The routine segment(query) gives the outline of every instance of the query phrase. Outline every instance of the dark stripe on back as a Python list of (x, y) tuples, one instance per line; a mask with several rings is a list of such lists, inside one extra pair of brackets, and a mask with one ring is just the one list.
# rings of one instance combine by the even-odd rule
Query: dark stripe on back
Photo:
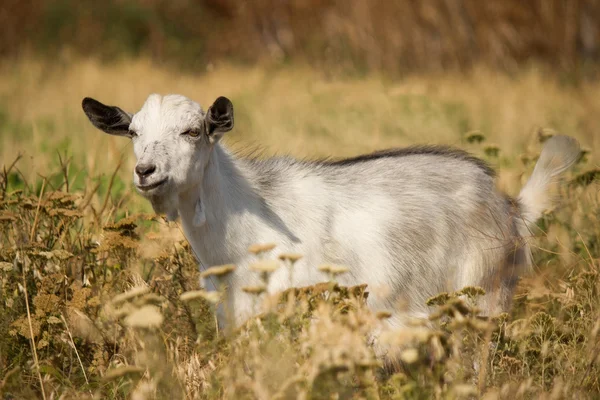
[(458, 160), (462, 160), (473, 164), (483, 170), (483, 172), (492, 177), (495, 177), (495, 171), (483, 160), (476, 157), (465, 151), (458, 149), (445, 146), (422, 145), (420, 146), (412, 146), (404, 148), (383, 150), (348, 158), (336, 160), (326, 160), (319, 162), (323, 165), (338, 167), (348, 166), (352, 165), (384, 158), (392, 158), (409, 156), (414, 155), (430, 155), (451, 158)]

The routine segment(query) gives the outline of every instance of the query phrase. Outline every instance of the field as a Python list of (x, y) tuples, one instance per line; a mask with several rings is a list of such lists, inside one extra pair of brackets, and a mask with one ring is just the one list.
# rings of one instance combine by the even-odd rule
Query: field
[[(509, 76), (478, 67), (467, 75), (444, 73), (393, 79), (374, 73), (358, 78), (342, 77), (295, 64), (251, 68), (224, 64), (195, 73), (162, 69), (143, 57), (108, 63), (61, 54), (52, 64), (28, 56), (0, 64), (0, 218), (0, 393), (6, 398), (227, 398), (238, 399), (305, 398), (425, 399), (430, 398), (598, 398), (600, 391), (600, 201), (598, 186), (600, 83), (560, 81), (532, 65)], [(383, 369), (366, 344), (365, 332), (386, 313), (371, 313), (362, 306), (368, 288), (344, 288), (332, 284), (270, 298), (256, 293), (264, 313), (230, 338), (215, 329), (213, 298), (200, 291), (196, 264), (177, 224), (152, 215), (149, 205), (136, 194), (130, 181), (135, 161), (128, 140), (103, 134), (92, 127), (81, 110), (81, 99), (87, 95), (135, 113), (150, 92), (185, 94), (206, 106), (222, 94), (232, 99), (237, 125), (226, 137), (225, 144), (243, 153), (259, 149), (263, 155), (286, 154), (307, 158), (347, 156), (387, 147), (423, 143), (452, 144), (487, 159), (498, 171), (498, 186), (514, 196), (529, 175), (544, 138), (558, 131), (579, 138), (586, 153), (560, 188), (557, 206), (540, 221), (541, 231), (533, 241), (536, 273), (522, 278), (511, 313), (489, 321), (478, 319), (469, 299), (479, 296), (478, 288), (465, 288), (466, 301), (451, 292), (431, 300), (439, 312), (432, 319), (436, 329), (427, 333), (418, 325), (390, 339), (405, 346), (398, 370)], [(263, 254), (267, 258), (279, 255), (276, 248)]]

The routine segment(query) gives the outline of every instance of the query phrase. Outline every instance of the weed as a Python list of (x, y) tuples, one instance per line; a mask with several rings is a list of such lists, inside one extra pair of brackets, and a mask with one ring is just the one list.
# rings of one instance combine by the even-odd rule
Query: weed
[[(65, 153), (40, 153), (37, 166), (46, 176), (38, 177), (27, 158), (18, 158), (19, 137), (7, 136), (2, 151), (6, 157), (0, 175), (0, 392), (7, 398), (160, 398), (307, 398), (491, 398), (597, 398), (600, 394), (600, 230), (597, 222), (600, 215), (597, 165), (590, 165), (594, 148), (580, 162), (568, 185), (562, 186), (561, 203), (540, 220), (541, 234), (534, 244), (536, 274), (521, 279), (511, 312), (485, 320), (474, 306), (483, 289), (472, 287), (430, 298), (431, 317), (375, 339), (370, 335), (374, 328), (392, 316), (388, 310), (370, 311), (365, 305), (371, 289), (362, 285), (347, 288), (334, 281), (347, 270), (339, 265), (321, 265), (331, 282), (272, 294), (266, 292), (270, 274), (279, 268), (288, 268), (291, 275), (301, 254), (281, 254), (275, 244), (258, 244), (248, 250), (258, 255), (254, 270), (262, 284), (243, 288), (255, 298), (257, 315), (233, 332), (221, 332), (214, 317), (223, 293), (206, 291), (200, 286), (200, 274), (193, 253), (176, 228), (149, 214), (124, 183), (132, 161), (110, 149), (100, 163), (92, 148), (88, 167)], [(551, 133), (545, 132), (525, 147), (521, 139), (522, 164), (499, 132), (461, 131), (467, 125), (454, 129), (446, 141), (462, 138), (472, 150), (493, 160), (507, 156), (506, 166), (520, 174), (531, 170), (541, 141)], [(287, 123), (277, 117), (286, 106), (273, 103), (263, 87), (264, 109), (248, 114), (256, 126), (253, 137), (301, 145), (315, 153), (330, 151), (338, 137), (295, 141)], [(363, 89), (373, 83), (343, 82), (332, 85), (320, 82), (312, 88), (345, 100), (337, 107), (342, 115), (363, 100)], [(349, 142), (357, 142), (340, 153), (381, 145), (378, 140), (392, 140), (386, 135), (365, 135), (376, 124), (368, 118), (355, 118), (356, 126), (342, 125)], [(220, 290), (234, 271), (233, 265), (208, 268), (201, 276), (214, 280)], [(466, 106), (457, 110), (476, 126), (479, 101), (470, 103), (465, 92), (453, 91)], [(296, 98), (298, 119), (317, 116), (310, 100)], [(378, 346), (399, 349), (389, 366), (382, 364), (373, 351)], [(287, 133), (280, 137), (259, 118), (266, 112), (274, 117), (268, 121)], [(318, 123), (333, 126), (344, 121), (343, 116), (323, 115)], [(572, 97), (549, 84), (556, 102), (571, 102)], [(24, 86), (13, 101), (36, 101)], [(279, 84), (296, 82), (284, 72), (274, 78)], [(502, 126), (491, 111), (484, 119), (492, 126)], [(94, 135), (79, 144), (81, 151), (93, 147)], [(16, 105), (2, 120), (19, 120)], [(577, 112), (564, 119), (593, 122)], [(140, 64), (130, 69), (119, 65), (118, 72), (146, 70)], [(395, 104), (378, 98), (368, 105), (375, 113), (375, 104)], [(407, 125), (417, 127), (419, 122), (405, 113)], [(57, 135), (69, 135), (57, 119)], [(244, 79), (263, 82), (263, 78), (245, 74)], [(514, 94), (522, 91), (517, 84), (506, 88)], [(97, 177), (78, 172), (100, 170)], [(378, 116), (398, 118), (390, 110)], [(522, 78), (535, 84), (537, 76)], [(507, 132), (517, 125), (503, 126)]]

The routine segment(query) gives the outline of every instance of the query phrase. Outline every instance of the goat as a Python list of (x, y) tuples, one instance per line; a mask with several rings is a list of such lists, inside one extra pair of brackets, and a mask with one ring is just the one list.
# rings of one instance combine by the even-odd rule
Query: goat
[[(480, 305), (486, 314), (508, 310), (518, 277), (532, 267), (530, 251), (525, 239), (549, 203), (548, 186), (557, 176), (575, 163), (580, 153), (578, 141), (570, 137), (557, 135), (547, 140), (531, 176), (516, 200), (504, 195), (495, 187), (493, 170), (483, 161), (461, 150), (438, 146), (420, 146), (383, 151), (340, 160), (302, 161), (286, 157), (263, 159), (235, 157), (219, 140), (234, 126), (233, 104), (226, 97), (219, 97), (205, 112), (199, 104), (183, 96), (151, 94), (135, 115), (89, 98), (83, 99), (82, 108), (92, 124), (106, 133), (130, 137), (137, 162), (132, 179), (139, 193), (150, 201), (155, 211), (173, 220), (180, 216), (185, 235), (202, 266), (234, 264), (238, 267), (227, 279), (227, 301), (233, 317), (232, 325), (239, 325), (253, 314), (253, 298), (240, 287), (260, 284), (259, 278), (248, 266), (258, 259), (247, 251), (252, 243), (276, 243), (278, 251), (304, 255), (294, 267), (293, 279), (288, 268), (280, 268), (270, 277), (267, 292), (275, 292), (294, 286), (306, 286), (326, 281), (328, 277), (316, 267), (324, 263), (344, 265), (349, 271), (337, 280), (344, 285), (368, 284), (369, 289), (368, 306), (375, 310), (394, 310), (400, 301), (407, 305), (403, 313), (396, 309), (387, 322), (391, 328), (405, 325), (407, 316), (424, 318), (430, 313), (425, 300), (441, 292), (457, 290), (467, 286), (480, 286), (486, 290)], [(203, 283), (207, 289), (215, 290), (209, 279)], [(219, 325), (227, 323), (221, 314)]]

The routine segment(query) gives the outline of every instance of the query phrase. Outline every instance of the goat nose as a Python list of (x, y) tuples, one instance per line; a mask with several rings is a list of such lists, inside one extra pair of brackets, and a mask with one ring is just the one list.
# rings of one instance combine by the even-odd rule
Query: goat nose
[(136, 174), (142, 178), (146, 177), (150, 175), (156, 170), (156, 166), (153, 164), (140, 164), (136, 165), (135, 170)]

